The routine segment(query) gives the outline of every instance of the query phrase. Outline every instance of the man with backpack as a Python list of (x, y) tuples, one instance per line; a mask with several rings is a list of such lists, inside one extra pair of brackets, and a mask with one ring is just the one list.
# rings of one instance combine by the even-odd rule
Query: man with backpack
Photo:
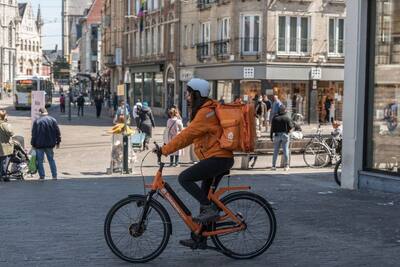
[(284, 160), (285, 158), (285, 165), (284, 170), (287, 171), (289, 170), (289, 155), (290, 153), (289, 148), (290, 142), (290, 138), (289, 134), (294, 126), (293, 122), (289, 116), (286, 111), (286, 107), (283, 105), (280, 106), (279, 113), (272, 118), (270, 138), (274, 143), (274, 150), (273, 157), (272, 166), (271, 170), (276, 170), (276, 163), (280, 148), (282, 145)]

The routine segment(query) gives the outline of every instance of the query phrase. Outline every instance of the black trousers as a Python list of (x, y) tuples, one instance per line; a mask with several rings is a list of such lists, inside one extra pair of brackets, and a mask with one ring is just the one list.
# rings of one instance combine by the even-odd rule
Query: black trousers
[[(216, 184), (217, 186), (222, 177), (222, 174), (231, 169), (234, 163), (233, 158), (210, 158), (201, 161), (185, 170), (180, 174), (178, 178), (179, 182), (184, 189), (192, 195), (195, 199), (199, 201), (201, 205), (209, 205), (210, 201), (208, 198), (208, 193), (211, 186), (214, 178), (216, 178)], [(201, 187), (195, 183), (199, 181), (202, 181)]]
[(84, 116), (84, 107), (82, 106), (78, 106), (78, 116)]

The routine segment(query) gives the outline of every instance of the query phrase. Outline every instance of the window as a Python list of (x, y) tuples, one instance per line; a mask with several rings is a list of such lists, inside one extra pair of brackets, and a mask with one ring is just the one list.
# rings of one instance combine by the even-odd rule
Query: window
[(206, 22), (201, 24), (201, 34), (200, 39), (201, 43), (209, 43), (211, 41), (210, 36), (211, 28), (211, 24), (210, 22)]
[(159, 41), (160, 46), (160, 50), (159, 50), (161, 54), (164, 54), (164, 30), (165, 26), (163, 24), (162, 26), (161, 24), (159, 33), (160, 39), (160, 43)]
[(128, 59), (132, 58), (131, 57), (131, 48), (130, 50), (131, 42), (131, 36), (129, 33), (127, 36), (127, 45), (128, 55)]
[(229, 40), (230, 38), (230, 18), (224, 18), (219, 21), (218, 38), (220, 40)]
[(148, 0), (147, 3), (147, 9), (148, 11), (152, 11), (153, 9), (153, 0)]
[(146, 40), (147, 38), (146, 53), (147, 55), (151, 55), (152, 53), (152, 47), (151, 36), (151, 32), (149, 28), (147, 31), (146, 29)]
[(191, 27), (191, 46), (194, 47), (196, 43), (196, 35), (195, 24), (192, 24)]
[(159, 8), (159, 0), (153, 0), (153, 8), (154, 10), (158, 10)]
[(282, 16), (280, 16), (278, 22), (278, 43), (277, 48), (279, 53), (294, 54), (310, 53), (310, 40), (309, 33), (310, 21), (308, 17)]
[(261, 38), (260, 39), (261, 33), (261, 20), (259, 15), (241, 15), (241, 52), (244, 54), (256, 54), (260, 52)]
[(134, 34), (136, 35), (135, 39), (136, 43), (135, 47), (136, 49), (136, 57), (139, 57), (140, 55), (140, 34), (138, 31)]
[(146, 42), (145, 37), (145, 33), (143, 32), (140, 33), (141, 45), (141, 56), (145, 56), (145, 40)]
[(344, 36), (344, 19), (338, 18), (330, 18), (329, 21), (329, 41), (328, 39), (329, 45), (329, 54), (342, 55), (343, 55), (344, 51), (344, 42), (343, 44)]
[(153, 27), (152, 30), (152, 39), (153, 49), (152, 53), (155, 54), (159, 53), (158, 52), (158, 45), (157, 40), (158, 42), (157, 38), (158, 39), (157, 27)]
[(141, 0), (136, 0), (135, 4), (136, 2), (135, 7), (136, 15), (138, 15), (140, 11), (141, 7)]
[(173, 52), (174, 52), (175, 46), (174, 48), (175, 44), (175, 39), (174, 35), (175, 29), (175, 25), (176, 24), (172, 23), (170, 25), (170, 33), (169, 37), (170, 41), (170, 50), (168, 51)]
[[(365, 168), (371, 170), (382, 171), (389, 174), (400, 176), (400, 83), (400, 79), (393, 74), (400, 72), (400, 61), (398, 49), (400, 42), (399, 38), (400, 26), (398, 22), (400, 7), (400, 1), (369, 1), (376, 6), (376, 11), (371, 14), (371, 22), (376, 25), (371, 27), (370, 36), (370, 62), (369, 71), (366, 76), (369, 78), (368, 108), (369, 112), (366, 126), (367, 136), (365, 137), (367, 150), (365, 152), (366, 157)], [(390, 30), (387, 28), (390, 24)]]
[(186, 48), (188, 47), (188, 26), (186, 25), (184, 25), (183, 38), (183, 47)]
[(127, 2), (127, 15), (130, 16), (131, 14), (131, 1), (133, 0), (126, 0)]

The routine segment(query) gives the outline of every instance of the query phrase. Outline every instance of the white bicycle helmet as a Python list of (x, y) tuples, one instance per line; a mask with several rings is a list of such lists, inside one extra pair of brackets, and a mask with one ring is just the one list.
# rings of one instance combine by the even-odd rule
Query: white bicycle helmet
[(190, 80), (187, 85), (194, 90), (200, 92), (201, 97), (208, 97), (210, 92), (210, 89), (208, 81), (202, 79), (194, 78)]

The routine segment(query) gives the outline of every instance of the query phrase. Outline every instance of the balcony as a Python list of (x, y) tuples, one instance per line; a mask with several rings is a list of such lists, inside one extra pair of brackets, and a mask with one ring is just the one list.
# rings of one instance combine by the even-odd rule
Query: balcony
[(213, 3), (217, 3), (219, 1), (217, 0), (198, 0), (197, 3), (197, 7), (202, 10), (202, 9), (206, 9), (211, 7)]
[(112, 67), (115, 66), (115, 56), (113, 55), (106, 55), (104, 58), (105, 62), (104, 60), (104, 64), (108, 67)]
[(205, 43), (200, 43), (196, 45), (197, 53), (197, 58), (199, 61), (203, 61), (205, 59), (210, 58), (211, 54), (211, 43), (209, 42), (203, 42)]
[(307, 38), (278, 38), (277, 49), (277, 51), (278, 55), (299, 56), (303, 56), (308, 55), (311, 53), (312, 47), (312, 40)]
[(214, 54), (217, 59), (219, 59), (228, 58), (230, 54), (230, 45), (229, 40), (219, 40), (214, 43)]

